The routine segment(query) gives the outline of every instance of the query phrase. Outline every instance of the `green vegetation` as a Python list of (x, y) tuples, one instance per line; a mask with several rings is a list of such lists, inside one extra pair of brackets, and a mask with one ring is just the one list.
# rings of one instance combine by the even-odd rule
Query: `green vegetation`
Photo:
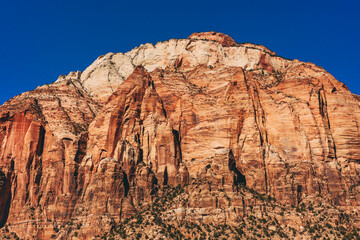
[[(290, 239), (298, 238), (319, 239), (359, 239), (359, 229), (351, 227), (351, 217), (330, 205), (308, 202), (294, 203), (290, 206), (279, 204), (273, 196), (264, 194), (243, 185), (236, 186), (231, 192), (221, 186), (215, 186), (205, 179), (192, 179), (191, 185), (173, 187), (167, 186), (160, 190), (153, 199), (152, 204), (138, 212), (131, 218), (127, 219), (119, 224), (113, 224), (111, 231), (98, 238), (105, 239), (151, 239), (155, 238), (166, 239), (215, 239)], [(194, 220), (201, 214), (206, 217), (210, 212), (199, 212), (189, 204), (192, 196), (189, 192), (193, 193), (194, 189), (198, 189), (199, 193), (206, 189), (210, 189), (209, 197), (235, 202), (234, 197), (245, 199), (244, 204), (252, 203), (254, 205), (246, 205), (244, 217), (239, 217), (236, 224), (224, 220), (221, 212), (218, 216), (220, 220), (216, 222), (208, 221), (201, 222)], [(301, 226), (288, 224), (286, 222), (290, 215), (303, 219)], [(183, 207), (188, 218), (181, 218), (174, 210)], [(218, 209), (227, 208), (222, 204)], [(259, 211), (252, 207), (260, 206)], [(330, 214), (328, 209), (332, 209), (334, 213)], [(335, 222), (338, 218), (343, 222)]]

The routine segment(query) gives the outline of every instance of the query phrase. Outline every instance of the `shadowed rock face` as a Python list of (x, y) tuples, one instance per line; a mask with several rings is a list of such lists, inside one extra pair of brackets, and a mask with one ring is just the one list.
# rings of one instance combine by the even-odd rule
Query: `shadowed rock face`
[(10, 187), (10, 183), (8, 179), (6, 177), (4, 173), (0, 171), (0, 197), (1, 195), (0, 202), (0, 228), (2, 228), (5, 224), (7, 220), (10, 206), (11, 198)]
[[(312, 64), (282, 59), (264, 47), (250, 44), (237, 44), (227, 35), (212, 32), (192, 34), (188, 39), (167, 41), (155, 45), (147, 44), (126, 53), (108, 54), (99, 58), (82, 73), (78, 72), (61, 77), (54, 83), (20, 95), (6, 102), (0, 109), (0, 228), (7, 222), (12, 231), (25, 238), (48, 239), (52, 236), (63, 238), (72, 236), (91, 237), (109, 230), (112, 225), (133, 215), (151, 203), (164, 186), (187, 186), (191, 199), (180, 209), (195, 209), (199, 212), (179, 216), (186, 220), (234, 224), (259, 205), (254, 200), (238, 196), (237, 191), (240, 185), (272, 197), (285, 206), (296, 205), (319, 197), (344, 211), (359, 212), (360, 190), (360, 133), (358, 129), (360, 118), (360, 100), (323, 69)], [(210, 192), (201, 185), (199, 189), (191, 188), (198, 179), (205, 179), (211, 185)], [(209, 193), (216, 188), (224, 189), (225, 195), (215, 197)], [(219, 214), (218, 209), (224, 210), (224, 216)], [(287, 219), (288, 223), (301, 220)], [(205, 218), (201, 211), (207, 211)]]

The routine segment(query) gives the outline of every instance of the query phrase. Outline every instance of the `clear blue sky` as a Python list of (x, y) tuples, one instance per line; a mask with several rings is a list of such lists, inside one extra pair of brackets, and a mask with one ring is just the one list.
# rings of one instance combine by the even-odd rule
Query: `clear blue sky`
[(0, 104), (14, 96), (22, 92), (34, 89), (40, 85), (53, 82), (60, 74), (67, 74), (71, 71), (83, 70), (99, 56), (109, 52), (125, 52), (143, 43), (163, 41), (172, 38), (185, 38), (194, 32), (209, 31), (213, 30), (230, 35), (239, 43), (246, 42), (262, 44), (284, 57), (315, 63), (324, 68), (349, 87), (351, 91), (360, 94), (359, 72), (360, 67), (360, 1), (356, 0), (336, 1), (332, 0), (322, 1), (315, 0), (295, 1), (288, 0), (274, 1), (239, 0), (235, 1), (199, 1), (193, 0), (169, 1), (127, 1), (91, 0), (86, 1), (66, 0), (57, 1), (17, 0), (0, 0)]

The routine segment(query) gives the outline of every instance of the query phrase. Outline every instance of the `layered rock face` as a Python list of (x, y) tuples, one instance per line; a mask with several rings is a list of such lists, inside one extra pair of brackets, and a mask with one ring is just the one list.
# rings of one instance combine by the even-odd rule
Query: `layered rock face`
[[(146, 44), (126, 53), (110, 53), (100, 57), (84, 71), (62, 76), (53, 84), (43, 86), (13, 98), (0, 107), (0, 227), (5, 226), (22, 238), (47, 239), (90, 238), (108, 231), (111, 227), (152, 205), (157, 196), (164, 192), (164, 188), (180, 186), (186, 191), (187, 200), (167, 207), (172, 220), (235, 225), (253, 213), (272, 212), (270, 208), (252, 197), (243, 188), (258, 196), (267, 196), (285, 207), (296, 207), (309, 202), (324, 202), (334, 209), (334, 219), (344, 212), (353, 216), (351, 226), (359, 226), (360, 172), (360, 100), (341, 83), (323, 69), (312, 64), (283, 59), (263, 46), (251, 44), (238, 44), (229, 36), (214, 32), (193, 34), (187, 39), (171, 40), (154, 45)], [(287, 218), (280, 214), (277, 218), (284, 224), (305, 225), (307, 220), (294, 215)]]

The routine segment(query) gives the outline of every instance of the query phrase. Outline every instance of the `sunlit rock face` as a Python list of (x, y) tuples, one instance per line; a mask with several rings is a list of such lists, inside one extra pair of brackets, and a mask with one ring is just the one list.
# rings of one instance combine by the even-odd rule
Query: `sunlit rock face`
[[(148, 71), (151, 72), (158, 68), (163, 69), (172, 66), (184, 68), (194, 67), (198, 65), (205, 65), (212, 67), (218, 64), (222, 65), (240, 67), (245, 70), (264, 69), (270, 72), (282, 69), (289, 65), (292, 62), (279, 57), (273, 52), (262, 46), (248, 43), (242, 44), (238, 44), (230, 37), (220, 33), (210, 32), (208, 33), (194, 33), (187, 39), (173, 39), (164, 42), (160, 42), (155, 45), (149, 44), (142, 45), (126, 53), (109, 53), (100, 57), (81, 74), (80, 81), (89, 94), (95, 98), (101, 103), (104, 103), (110, 95), (114, 93), (119, 85), (131, 74), (136, 66), (141, 65)], [(60, 81), (66, 77), (62, 76), (58, 81)], [(76, 73), (72, 73), (72, 77)]]
[[(73, 72), (66, 76), (61, 76), (55, 83), (42, 86), (13, 98), (0, 107), (0, 227), (5, 226), (22, 238), (46, 239), (53, 238), (66, 239), (70, 237), (89, 238), (107, 231), (115, 224), (134, 215), (150, 204), (165, 186), (184, 186), (190, 197), (186, 204), (172, 206), (174, 215), (178, 219), (220, 224), (235, 224), (250, 213), (262, 211), (262, 204), (251, 198), (239, 195), (239, 186), (270, 196), (284, 206), (297, 206), (302, 203), (320, 198), (345, 212), (359, 213), (360, 189), (360, 133), (358, 127), (360, 123), (360, 100), (341, 83), (323, 69), (312, 64), (282, 58), (263, 46), (252, 44), (238, 44), (230, 37), (220, 33), (193, 33), (188, 39), (173, 39), (153, 45), (145, 44), (126, 53), (109, 53), (100, 57), (83, 72)], [(300, 224), (302, 219), (292, 216), (284, 220), (284, 224)], [(209, 184), (199, 184), (199, 179)]]

